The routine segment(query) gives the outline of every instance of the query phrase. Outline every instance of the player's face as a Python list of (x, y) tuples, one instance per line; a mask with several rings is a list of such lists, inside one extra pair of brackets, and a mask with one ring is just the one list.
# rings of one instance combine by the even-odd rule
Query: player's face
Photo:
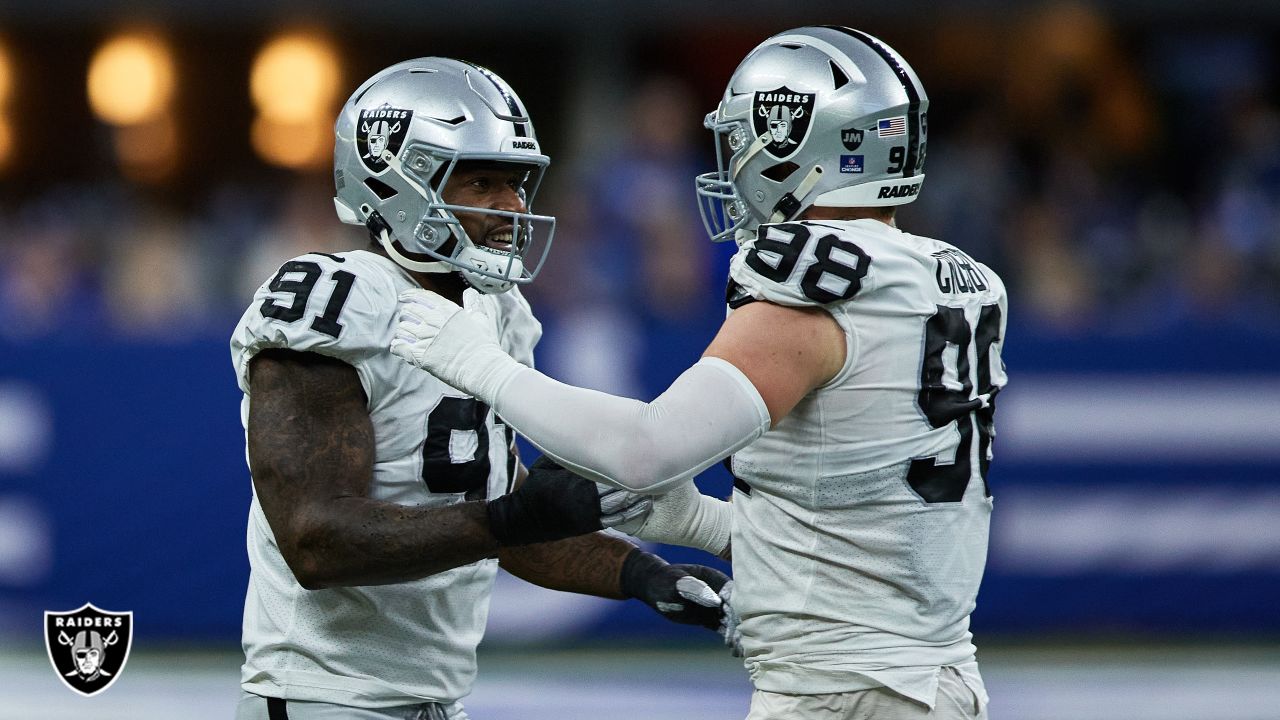
[[(450, 204), (516, 212), (526, 211), (522, 188), (528, 177), (528, 171), (495, 164), (475, 164), (461, 163), (453, 172), (442, 192), (443, 199)], [(475, 243), (503, 251), (511, 251), (514, 245), (512, 232), (513, 224), (510, 218), (477, 213), (455, 212), (469, 238)]]

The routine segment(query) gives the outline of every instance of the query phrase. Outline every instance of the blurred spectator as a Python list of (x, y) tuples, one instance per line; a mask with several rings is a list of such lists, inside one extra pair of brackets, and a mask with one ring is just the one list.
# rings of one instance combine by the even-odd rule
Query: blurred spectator
[(244, 304), (244, 298), (250, 298), (261, 284), (275, 274), (282, 263), (297, 256), (314, 251), (330, 253), (365, 247), (368, 243), (368, 232), (341, 223), (334, 212), (332, 180), (326, 174), (316, 177), (305, 177), (282, 190), (279, 205), (245, 248), (235, 274), (236, 294)]
[(63, 187), (31, 202), (12, 217), (0, 219), (4, 226), (0, 236), (0, 333), (11, 339), (23, 339), (81, 331), (100, 332), (104, 322), (98, 273), (109, 242), (97, 221), (102, 217), (102, 198)]
[(115, 243), (105, 279), (106, 298), (112, 326), (120, 333), (162, 340), (184, 339), (205, 329), (210, 319), (207, 314), (212, 294), (202, 261), (178, 219), (152, 209), (138, 212), (135, 221), (119, 227), (117, 233), (121, 239)]
[[(1223, 323), (1280, 333), (1280, 75), (1267, 25), (1152, 25), (1085, 3), (1052, 2), (940, 16), (907, 34), (920, 50), (911, 54), (933, 98), (926, 186), (920, 201), (902, 212), (903, 229), (945, 239), (988, 259), (1009, 281), (1018, 324), (1042, 334), (1169, 332), (1186, 323)], [(542, 277), (528, 290), (548, 324), (545, 352), (553, 370), (573, 382), (630, 395), (661, 388), (704, 347), (720, 316), (726, 260), (735, 248), (705, 242), (692, 189), (694, 175), (710, 168), (710, 139), (685, 77), (655, 76), (635, 82), (597, 72), (591, 138), (605, 138), (605, 148), (546, 136), (544, 147), (566, 146), (535, 206), (559, 217), (557, 236)], [(192, 334), (225, 335), (248, 294), (287, 258), (310, 250), (335, 251), (364, 245), (365, 236), (333, 218), (329, 174), (301, 174), (282, 183), (253, 166), (240, 176), (203, 179), (182, 189), (125, 187), (113, 181), (35, 191), (0, 217), (0, 335), (27, 339), (82, 331), (157, 336)], [(610, 107), (599, 98), (625, 96), (625, 107)]]
[(572, 331), (546, 333), (549, 362), (569, 381), (622, 393), (650, 394), (662, 388), (704, 348), (721, 320), (725, 264), (711, 261), (715, 248), (707, 239), (698, 217), (692, 178), (701, 171), (702, 155), (696, 148), (700, 135), (700, 113), (685, 82), (671, 77), (654, 77), (641, 82), (624, 112), (614, 152), (590, 161), (583, 181), (566, 189), (580, 193), (586, 201), (563, 212), (548, 270), (561, 323)]

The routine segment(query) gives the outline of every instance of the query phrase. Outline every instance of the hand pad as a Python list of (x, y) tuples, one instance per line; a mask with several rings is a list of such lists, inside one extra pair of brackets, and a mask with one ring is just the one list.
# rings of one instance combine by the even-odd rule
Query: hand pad
[(713, 568), (697, 565), (670, 565), (657, 556), (637, 549), (628, 555), (622, 570), (621, 585), (624, 594), (641, 600), (672, 622), (698, 625), (718, 631), (723, 623), (722, 600), (716, 592), (729, 581), (728, 576)]

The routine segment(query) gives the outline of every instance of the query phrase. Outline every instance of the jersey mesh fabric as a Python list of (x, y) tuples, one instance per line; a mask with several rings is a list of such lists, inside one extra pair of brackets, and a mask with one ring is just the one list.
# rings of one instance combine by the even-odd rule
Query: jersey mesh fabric
[[(255, 494), (250, 510), (247, 539), (251, 573), (244, 611), (242, 688), (258, 695), (368, 707), (387, 707), (425, 701), (451, 702), (469, 693), (476, 671), (475, 652), (485, 625), (497, 561), (486, 560), (401, 584), (305, 590), (297, 583), (282, 556)], [(293, 269), (318, 269), (317, 278), (306, 292), (272, 291), (268, 280), (258, 291), (231, 338), (232, 357), (242, 392), (242, 420), (247, 425), (249, 403), (248, 364), (257, 352), (271, 347), (328, 355), (353, 365), (366, 394), (377, 446), (370, 497), (406, 505), (444, 506), (463, 501), (462, 492), (431, 492), (424, 479), (424, 442), (430, 430), (442, 431), (429, 420), (438, 408), (476, 401), (390, 355), (388, 348), (395, 329), (399, 292), (417, 284), (389, 259), (364, 250), (330, 256), (311, 254), (294, 259)], [(487, 494), (493, 498), (509, 490), (506, 431), (483, 407), (471, 415), (482, 419), (473, 428), (449, 428), (450, 463), (473, 466), (488, 461)], [(466, 300), (497, 322), (507, 351), (529, 363), (541, 330), (520, 295), (491, 300), (470, 292)], [(341, 330), (314, 321), (327, 313), (344, 271), (355, 278), (336, 318)], [(267, 317), (263, 307), (293, 307), (303, 295), (306, 309), (298, 319)], [(287, 282), (307, 279), (306, 271), (283, 275), (278, 287), (300, 289)], [(480, 434), (487, 436), (487, 457), (480, 457)], [(457, 433), (474, 434), (470, 442), (454, 442)], [(434, 469), (449, 474), (451, 466)]]
[[(733, 473), (750, 485), (750, 492), (735, 492), (733, 552), (736, 583), (734, 602), (741, 615), (746, 663), (757, 689), (792, 694), (847, 692), (882, 685), (927, 704), (933, 703), (940, 667), (956, 665), (984, 698), (968, 623), (984, 568), (992, 500), (985, 494), (975, 432), (961, 433), (962, 423), (976, 423), (971, 413), (941, 427), (933, 427), (918, 403), (927, 323), (942, 307), (960, 309), (972, 329), (984, 306), (1005, 307), (1004, 287), (995, 274), (945, 243), (907, 234), (875, 220), (792, 223), (781, 227), (809, 238), (792, 272), (765, 277), (747, 260), (753, 244), (745, 244), (731, 264), (731, 278), (751, 297), (791, 306), (822, 305), (849, 337), (846, 365), (831, 382), (809, 394), (771, 430), (732, 458)], [(907, 480), (912, 459), (936, 458), (939, 466), (957, 459), (971, 468), (957, 501), (929, 502)], [(855, 247), (841, 257), (860, 257), (865, 274), (851, 287), (809, 272), (809, 292), (801, 285), (821, 237), (829, 249)], [(967, 284), (970, 292), (943, 292), (940, 262), (970, 263), (983, 281)], [(990, 348), (991, 384), (999, 388), (1005, 380), (998, 339)], [(811, 299), (814, 278), (849, 297), (826, 303)], [(969, 375), (977, 373), (977, 343), (968, 343)]]

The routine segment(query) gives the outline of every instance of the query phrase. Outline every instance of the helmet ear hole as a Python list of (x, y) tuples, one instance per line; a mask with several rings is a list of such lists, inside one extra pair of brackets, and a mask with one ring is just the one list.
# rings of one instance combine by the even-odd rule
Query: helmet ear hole
[(398, 194), (396, 190), (380, 180), (374, 177), (369, 177), (363, 182), (380, 200), (384, 201), (388, 200)]
[(850, 82), (849, 78), (833, 60), (828, 61), (832, 76), (834, 89), (839, 89)]
[(768, 179), (779, 183), (783, 182), (795, 172), (800, 167), (795, 163), (789, 161), (774, 165), (762, 171), (761, 175)]

